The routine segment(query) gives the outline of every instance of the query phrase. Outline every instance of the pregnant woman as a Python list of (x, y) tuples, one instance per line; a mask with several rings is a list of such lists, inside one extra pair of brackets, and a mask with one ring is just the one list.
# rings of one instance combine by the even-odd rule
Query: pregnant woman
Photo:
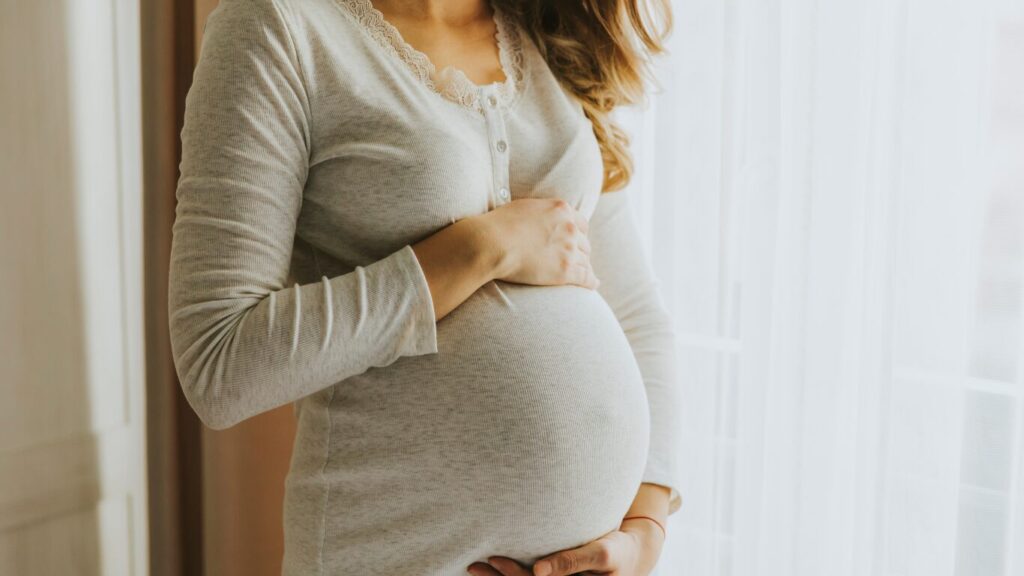
[(186, 398), (205, 424), (218, 430), (290, 402), (296, 407), (297, 434), (286, 487), (284, 575), (412, 576), (614, 574), (649, 575), (662, 549), (666, 517), (680, 508), (680, 473), (673, 445), (679, 418), (673, 329), (644, 253), (624, 186), (631, 174), (626, 137), (609, 119), (611, 108), (642, 95), (645, 55), (662, 49), (637, 1), (455, 0), (223, 0), (210, 17), (186, 108), (171, 260), (169, 317), (175, 363)]

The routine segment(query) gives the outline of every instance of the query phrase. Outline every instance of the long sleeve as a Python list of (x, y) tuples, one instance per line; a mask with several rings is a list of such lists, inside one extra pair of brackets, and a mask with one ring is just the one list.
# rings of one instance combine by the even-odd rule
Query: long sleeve
[(591, 243), (591, 263), (600, 283), (598, 291), (608, 303), (619, 321), (637, 360), (644, 382), (650, 406), (650, 447), (643, 481), (669, 487), (671, 491), (669, 515), (681, 508), (681, 474), (676, 447), (681, 430), (679, 417), (680, 397), (674, 327), (659, 290), (659, 282), (647, 262), (630, 203), (625, 191), (602, 193), (589, 222), (588, 237)]
[(205, 424), (220, 430), (270, 409), (292, 402), (375, 367), (388, 366), (400, 357), (437, 353), (437, 336), (433, 305), (427, 281), (411, 246), (406, 245), (382, 259), (342, 275), (303, 285), (287, 286), (295, 232), (308, 168), (310, 140), (310, 108), (286, 16), (273, 0), (223, 0), (208, 20), (201, 54), (187, 99), (182, 140), (182, 158), (171, 252), (168, 311), (173, 358), (186, 398)]

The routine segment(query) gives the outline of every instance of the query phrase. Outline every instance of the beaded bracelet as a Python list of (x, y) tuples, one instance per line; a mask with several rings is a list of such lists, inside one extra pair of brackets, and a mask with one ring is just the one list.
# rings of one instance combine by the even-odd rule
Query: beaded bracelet
[(662, 523), (655, 519), (649, 516), (641, 515), (635, 515), (633, 516), (625, 517), (622, 521), (631, 519), (644, 518), (648, 519), (652, 521), (659, 526), (663, 533), (663, 537), (667, 538), (667, 532), (665, 528)]

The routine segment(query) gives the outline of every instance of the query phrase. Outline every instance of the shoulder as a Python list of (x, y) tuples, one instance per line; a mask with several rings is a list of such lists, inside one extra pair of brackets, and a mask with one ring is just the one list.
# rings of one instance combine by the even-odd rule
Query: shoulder
[(204, 36), (213, 30), (218, 34), (232, 34), (240, 36), (267, 37), (285, 34), (294, 35), (296, 30), (301, 30), (301, 23), (322, 16), (325, 9), (330, 9), (333, 0), (220, 0), (217, 6), (209, 15), (205, 27)]
[(253, 26), (259, 23), (279, 22), (283, 20), (285, 7), (288, 3), (277, 0), (220, 0), (215, 8), (211, 13), (207, 21), (207, 27), (216, 23), (223, 23), (228, 22), (240, 24), (244, 26)]
[(217, 6), (207, 17), (202, 36), (201, 58), (216, 56), (226, 47), (241, 48), (259, 52), (261, 47), (270, 44), (279, 44), (291, 36), (291, 23), (278, 0), (220, 0)]
[(307, 47), (319, 33), (316, 23), (337, 12), (337, 7), (332, 5), (335, 0), (220, 0), (217, 6), (207, 17), (202, 36), (201, 57), (216, 58), (236, 58), (247, 54), (251, 58), (286, 58), (294, 65), (298, 64), (299, 54), (307, 51)]
[(287, 45), (294, 51), (303, 52), (308, 45), (333, 41), (354, 35), (351, 29), (356, 25), (351, 19), (344, 16), (345, 10), (339, 0), (220, 0), (219, 4), (208, 17), (203, 37), (205, 43), (208, 36), (228, 37), (236, 40), (257, 43), (270, 41)]
[(329, 15), (335, 15), (344, 11), (342, 6), (353, 6), (349, 2), (334, 0), (220, 0), (210, 17), (237, 19), (242, 22), (255, 23), (259, 22), (268, 23), (280, 22), (292, 26), (307, 21), (321, 19)]
[(217, 6), (210, 15), (220, 13), (251, 20), (279, 20), (283, 18), (290, 20), (295, 19), (305, 12), (316, 9), (325, 5), (330, 6), (335, 0), (219, 0)]

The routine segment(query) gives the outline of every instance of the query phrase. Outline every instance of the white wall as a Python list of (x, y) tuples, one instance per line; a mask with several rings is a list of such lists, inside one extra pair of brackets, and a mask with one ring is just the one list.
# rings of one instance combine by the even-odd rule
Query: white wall
[(0, 0), (0, 473), (0, 574), (145, 574), (147, 564), (142, 309), (141, 160), (138, 4), (119, 0)]

